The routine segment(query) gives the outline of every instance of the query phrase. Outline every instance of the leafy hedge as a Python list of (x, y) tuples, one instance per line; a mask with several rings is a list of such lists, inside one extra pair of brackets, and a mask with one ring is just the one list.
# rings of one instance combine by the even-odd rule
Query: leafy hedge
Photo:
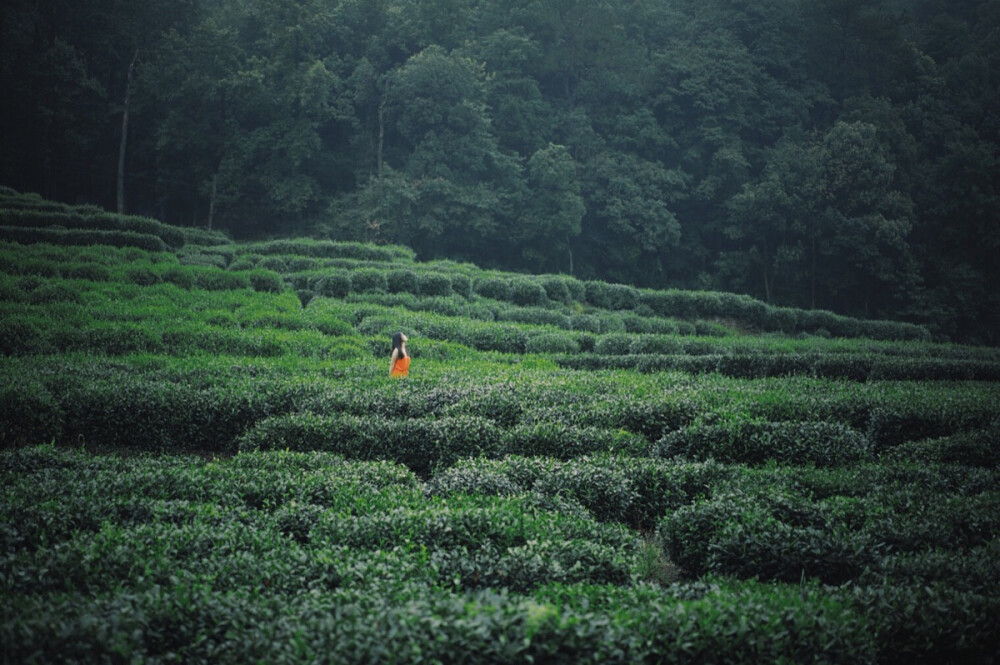
[(341, 242), (299, 239), (283, 239), (263, 242), (240, 244), (239, 249), (240, 253), (253, 253), (263, 255), (293, 255), (317, 258), (349, 258), (370, 261), (412, 262), (416, 255), (411, 249), (400, 246), (378, 246), (370, 244), (351, 242)]
[(883, 340), (910, 340), (927, 341), (931, 339), (929, 331), (921, 326), (902, 322), (861, 320), (838, 315), (831, 312), (773, 307), (748, 296), (727, 293), (672, 290), (655, 291), (647, 290), (640, 293), (640, 303), (660, 316), (686, 319), (705, 318), (715, 318), (734, 319), (767, 331), (791, 332), (824, 330), (837, 337), (864, 337)]
[[(686, 344), (675, 339), (615, 334), (599, 338), (592, 354), (562, 355), (553, 359), (566, 368), (586, 370), (613, 369), (633, 369), (644, 372), (679, 370), (694, 373), (717, 373), (736, 378), (757, 378), (802, 375), (859, 381), (882, 380), (949, 381), (1000, 381), (1000, 363), (993, 361), (885, 357), (857, 354), (804, 354), (786, 353), (720, 354), (710, 345)], [(688, 355), (648, 352), (658, 346), (664, 351), (674, 351), (680, 346)]]
[(0, 225), (28, 229), (44, 229), (54, 227), (77, 230), (92, 230), (130, 232), (158, 237), (169, 246), (180, 247), (186, 243), (186, 237), (180, 228), (162, 223), (150, 218), (104, 212), (77, 212), (70, 208), (63, 211), (47, 211), (24, 209), (16, 210), (4, 209), (0, 202)]
[(49, 243), (57, 245), (108, 245), (116, 247), (137, 247), (148, 251), (161, 252), (167, 249), (166, 243), (158, 236), (128, 231), (117, 231), (70, 229), (66, 230), (49, 228), (29, 228), (9, 226), (0, 226), (0, 240), (12, 241), (24, 244), (37, 243)]
[(403, 464), (421, 474), (428, 474), (434, 467), (450, 464), (462, 457), (485, 454), (494, 456), (500, 450), (501, 432), (491, 421), (471, 416), (434, 419), (391, 419), (345, 415), (323, 416), (307, 413), (295, 413), (266, 419), (256, 424), (239, 439), (240, 450), (283, 450), (335, 452), (351, 459), (368, 460), (390, 460)]
[(763, 464), (771, 460), (784, 464), (814, 464), (821, 467), (844, 465), (871, 458), (871, 445), (866, 436), (841, 423), (817, 422), (757, 422), (738, 420), (716, 425), (695, 425), (669, 433), (657, 442), (656, 449), (658, 454), (664, 457), (677, 457), (696, 460), (713, 459), (727, 463)]
[(561, 461), (551, 458), (510, 455), (499, 460), (477, 459), (460, 461), (453, 466), (434, 475), (426, 484), (426, 491), (433, 496), (451, 496), (457, 494), (474, 494), (510, 496), (531, 492), (554, 498), (568, 499), (579, 505), (599, 521), (615, 521), (643, 531), (652, 531), (667, 512), (709, 495), (733, 476), (733, 472), (717, 463), (678, 463), (618, 455), (583, 456)]

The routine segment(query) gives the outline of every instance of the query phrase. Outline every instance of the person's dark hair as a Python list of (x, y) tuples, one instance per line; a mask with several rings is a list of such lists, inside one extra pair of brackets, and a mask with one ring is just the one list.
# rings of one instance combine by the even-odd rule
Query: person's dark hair
[(398, 332), (393, 335), (392, 340), (392, 345), (394, 350), (399, 349), (399, 357), (404, 357), (408, 355), (403, 347), (403, 333)]

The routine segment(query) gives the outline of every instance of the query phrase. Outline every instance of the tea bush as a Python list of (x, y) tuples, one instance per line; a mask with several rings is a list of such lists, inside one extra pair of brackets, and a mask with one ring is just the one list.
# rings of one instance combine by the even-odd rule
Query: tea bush
[(534, 336), (527, 340), (525, 347), (526, 353), (575, 353), (579, 350), (579, 346), (576, 340), (570, 335), (562, 333), (548, 333)]
[(386, 287), (389, 293), (417, 293), (418, 289), (417, 274), (411, 270), (394, 270), (386, 273)]
[(567, 304), (573, 302), (568, 284), (571, 278), (552, 275), (540, 277), (538, 282), (545, 291), (547, 299), (553, 302)]
[(841, 423), (819, 422), (765, 422), (736, 421), (717, 425), (694, 425), (669, 433), (656, 443), (657, 453), (664, 457), (679, 457), (697, 460), (715, 459), (727, 463), (762, 464), (772, 459), (784, 464), (814, 464), (818, 466), (839, 466), (871, 458), (871, 446), (866, 436)]
[(544, 306), (548, 298), (545, 289), (536, 282), (526, 278), (515, 278), (510, 283), (510, 300), (516, 305), (532, 307), (533, 306)]
[(473, 290), (475, 294), (485, 298), (506, 301), (511, 299), (511, 287), (510, 283), (507, 279), (497, 278), (478, 278), (473, 283)]
[(65, 230), (49, 228), (30, 228), (6, 226), (0, 226), (0, 240), (17, 242), (22, 244), (41, 243), (49, 243), (57, 245), (109, 245), (115, 247), (135, 247), (156, 252), (167, 251), (167, 244), (157, 236), (127, 231), (112, 231), (73, 229)]
[(351, 290), (352, 284), (351, 276), (346, 273), (333, 273), (325, 274), (314, 282), (311, 286), (315, 293), (325, 297), (342, 298), (346, 297)]
[(408, 419), (394, 420), (346, 415), (320, 416), (309, 413), (298, 413), (266, 419), (258, 423), (239, 439), (240, 450), (282, 450), (309, 451), (316, 450), (341, 454), (349, 459), (366, 460), (391, 460), (405, 465), (415, 472), (427, 475), (434, 467), (450, 464), (459, 458), (484, 454), (496, 455), (500, 448), (500, 432), (491, 421), (471, 416), (431, 419)]
[(908, 460), (937, 463), (954, 463), (987, 468), (1000, 466), (1000, 423), (995, 422), (988, 428), (956, 433), (949, 436), (907, 442), (886, 450), (884, 456), (889, 459)]

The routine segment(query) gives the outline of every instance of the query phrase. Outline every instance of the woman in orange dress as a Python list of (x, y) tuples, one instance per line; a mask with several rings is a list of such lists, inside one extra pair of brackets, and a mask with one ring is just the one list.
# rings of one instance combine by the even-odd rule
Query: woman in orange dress
[(400, 332), (393, 334), (392, 341), (393, 350), (391, 355), (390, 372), (390, 377), (407, 377), (410, 363), (410, 357), (406, 348), (407, 336)]

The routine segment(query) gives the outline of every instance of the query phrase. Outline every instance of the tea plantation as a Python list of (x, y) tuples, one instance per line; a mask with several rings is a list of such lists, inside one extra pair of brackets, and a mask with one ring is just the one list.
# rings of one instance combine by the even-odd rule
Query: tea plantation
[[(514, 275), (451, 262), (419, 262), (408, 248), (304, 240), (234, 243), (223, 235), (56, 203), (0, 188), (0, 638), (4, 662), (771, 663), (994, 663), (1000, 639), (1000, 350), (938, 343), (920, 326), (776, 307), (727, 293), (646, 290), (555, 275)], [(398, 330), (409, 334), (413, 363), (407, 380), (389, 379), (389, 337)]]

